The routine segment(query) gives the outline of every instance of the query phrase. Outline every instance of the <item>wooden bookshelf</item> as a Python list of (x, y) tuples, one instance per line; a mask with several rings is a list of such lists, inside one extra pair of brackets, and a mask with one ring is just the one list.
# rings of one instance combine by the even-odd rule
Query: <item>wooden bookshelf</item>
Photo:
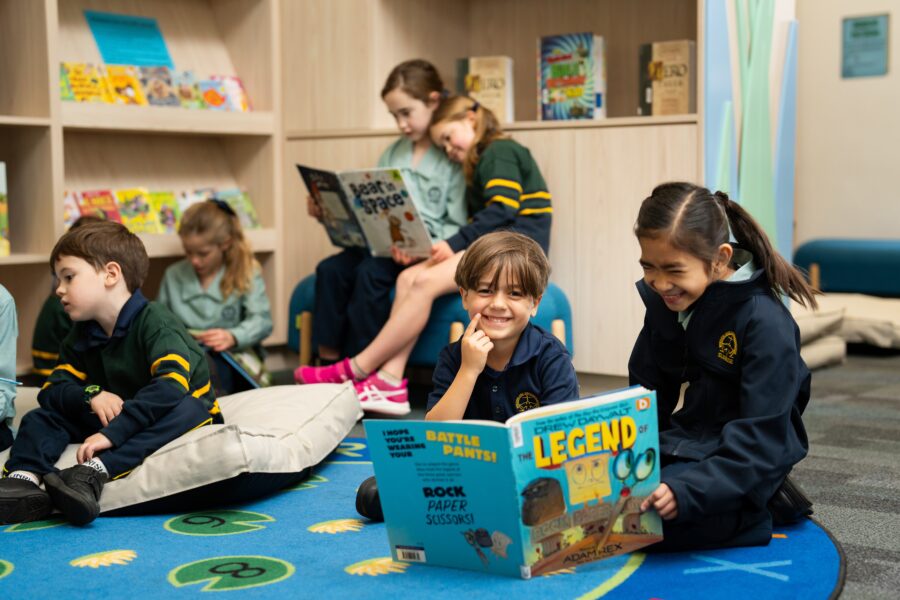
[[(39, 307), (50, 290), (48, 256), (62, 230), (62, 201), (65, 190), (108, 189), (137, 186), (174, 191), (204, 187), (241, 187), (249, 192), (263, 227), (246, 234), (262, 266), (273, 310), (274, 332), (267, 344), (283, 343), (286, 338), (287, 295), (282, 264), (282, 159), (279, 0), (29, 0), (0, 0), (0, 159), (7, 164), (12, 256), (0, 258), (0, 281), (13, 292), (19, 314), (18, 369), (29, 369), (31, 335)], [(154, 18), (158, 22), (176, 69), (193, 71), (199, 78), (211, 75), (239, 75), (252, 102), (253, 112), (239, 113), (164, 107), (143, 107), (63, 102), (59, 97), (59, 62), (103, 62), (83, 14), (87, 9)], [(151, 271), (144, 288), (152, 298), (164, 268), (184, 255), (176, 235), (141, 235), (151, 257)]]
[[(642, 322), (643, 308), (633, 285), (642, 275), (638, 265), (639, 247), (631, 231), (639, 204), (659, 182), (675, 179), (700, 180), (700, 118), (695, 114), (666, 117), (638, 117), (638, 50), (641, 43), (671, 39), (695, 39), (702, 57), (700, 0), (475, 0), (448, 2), (437, 0), (306, 0), (282, 3), (283, 57), (285, 77), (285, 202), (299, 206), (306, 192), (292, 165), (296, 162), (335, 170), (370, 167), (398, 133), (379, 96), (382, 84), (393, 65), (416, 56), (433, 62), (442, 73), (446, 88), (454, 88), (456, 59), (464, 56), (505, 55), (513, 58), (516, 121), (505, 129), (532, 151), (553, 195), (554, 219), (551, 243), (552, 279), (563, 288), (572, 304), (576, 368), (581, 372), (625, 375), (628, 356)], [(537, 121), (536, 48), (539, 36), (590, 31), (606, 37), (608, 119), (592, 121)], [(312, 272), (319, 260), (335, 252), (321, 226), (302, 215), (291, 223), (291, 235), (283, 235), (285, 252), (296, 259), (286, 266), (286, 280), (297, 281)], [(336, 31), (353, 31), (345, 43), (335, 44)]]

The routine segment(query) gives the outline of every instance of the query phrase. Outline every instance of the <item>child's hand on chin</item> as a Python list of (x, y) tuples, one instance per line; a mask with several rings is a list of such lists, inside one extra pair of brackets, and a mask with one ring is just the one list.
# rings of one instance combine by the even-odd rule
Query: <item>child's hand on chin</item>
[(656, 510), (662, 519), (669, 520), (676, 518), (678, 513), (677, 506), (677, 499), (669, 486), (665, 483), (661, 483), (654, 492), (643, 501), (640, 508), (641, 512), (645, 512), (652, 507)]
[(465, 369), (474, 374), (479, 374), (484, 370), (489, 352), (493, 349), (493, 344), (489, 337), (481, 330), (476, 330), (481, 318), (480, 313), (475, 314), (465, 331), (461, 342), (462, 364), (461, 369)]

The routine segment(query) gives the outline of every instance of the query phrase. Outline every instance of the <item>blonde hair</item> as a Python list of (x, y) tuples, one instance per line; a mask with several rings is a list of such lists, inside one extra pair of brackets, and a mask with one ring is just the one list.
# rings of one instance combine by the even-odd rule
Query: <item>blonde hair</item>
[(253, 256), (251, 249), (244, 235), (239, 219), (232, 209), (221, 200), (210, 200), (193, 204), (183, 213), (178, 232), (182, 238), (189, 235), (205, 236), (210, 243), (218, 245), (228, 244), (224, 252), (225, 271), (220, 287), (223, 297), (227, 298), (232, 292), (245, 293), (249, 291), (255, 269), (260, 268)]
[(443, 100), (432, 115), (430, 127), (446, 121), (457, 121), (465, 119), (471, 113), (475, 116), (474, 139), (472, 145), (468, 150), (462, 164), (467, 184), (471, 184), (475, 168), (484, 151), (493, 141), (507, 137), (494, 113), (474, 100), (464, 95), (456, 95)]

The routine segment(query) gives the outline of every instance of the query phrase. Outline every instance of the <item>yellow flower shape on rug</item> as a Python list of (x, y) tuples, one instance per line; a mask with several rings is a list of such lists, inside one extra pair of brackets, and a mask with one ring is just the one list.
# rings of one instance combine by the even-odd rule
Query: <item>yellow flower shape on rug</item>
[(543, 574), (544, 577), (549, 577), (553, 576), (562, 575), (572, 574), (576, 573), (576, 568), (564, 568), (557, 570), (553, 571)]
[(372, 576), (387, 575), (393, 573), (404, 573), (408, 567), (408, 563), (398, 562), (394, 561), (391, 557), (380, 557), (355, 563), (345, 568), (345, 572), (352, 575), (362, 575)]
[(110, 550), (80, 557), (71, 561), (69, 564), (75, 567), (86, 567), (97, 568), (102, 566), (106, 567), (114, 565), (126, 565), (137, 557), (137, 553), (132, 550)]
[(338, 519), (317, 523), (310, 526), (308, 530), (315, 533), (326, 533), (333, 534), (347, 532), (356, 532), (361, 530), (364, 525), (360, 519)]

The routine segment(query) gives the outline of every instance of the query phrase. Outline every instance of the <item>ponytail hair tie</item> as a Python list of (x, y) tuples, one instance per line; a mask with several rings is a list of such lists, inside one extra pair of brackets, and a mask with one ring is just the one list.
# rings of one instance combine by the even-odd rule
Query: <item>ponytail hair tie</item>
[(738, 241), (734, 235), (728, 215), (728, 206), (729, 198), (726, 192), (716, 191), (713, 195), (721, 206), (723, 210), (728, 231), (728, 243), (735, 245), (739, 245)]
[(220, 199), (216, 198), (211, 198), (207, 201), (216, 205), (220, 209), (230, 216), (233, 217), (237, 217), (237, 215), (231, 206), (224, 201)]
[(713, 194), (717, 200), (724, 205), (729, 201), (729, 197), (728, 197), (727, 193), (721, 191), (717, 191)]
[(476, 113), (480, 106), (480, 103), (477, 101), (476, 100), (470, 109), (470, 110)]

